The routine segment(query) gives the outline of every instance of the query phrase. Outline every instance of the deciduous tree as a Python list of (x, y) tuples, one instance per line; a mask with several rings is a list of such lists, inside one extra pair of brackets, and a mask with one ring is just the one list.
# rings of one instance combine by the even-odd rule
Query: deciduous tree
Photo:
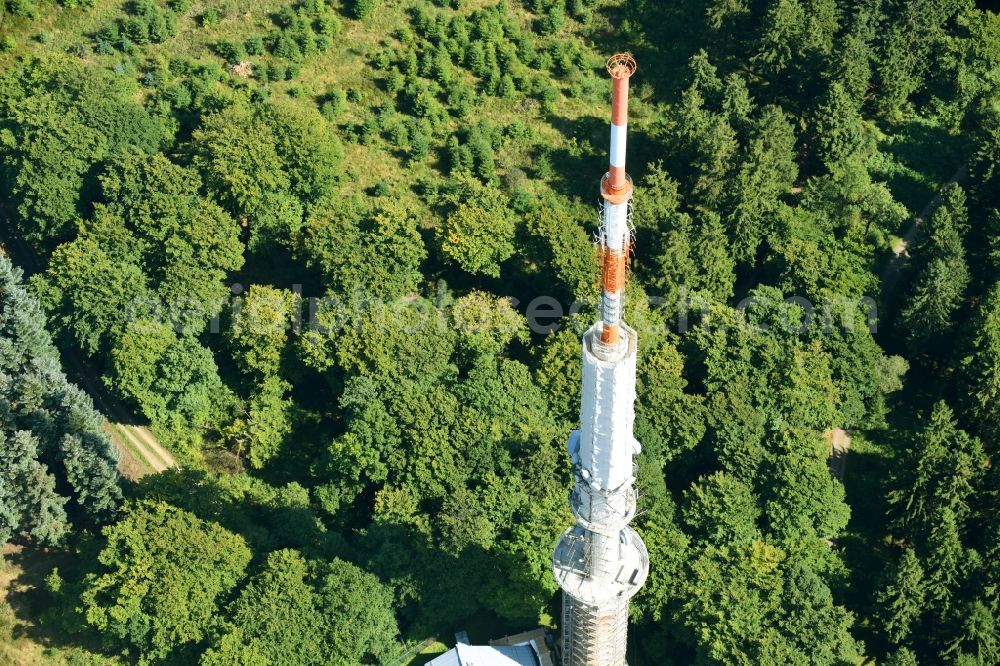
[(317, 605), (321, 616), (326, 619), (324, 626), (327, 652), (322, 656), (335, 666), (348, 666), (369, 655), (381, 660), (390, 657), (397, 647), (398, 629), (394, 612), (395, 605), (391, 591), (373, 575), (348, 562), (335, 558), (328, 563), (319, 566), (314, 575), (316, 579)]
[(374, 299), (386, 303), (414, 293), (421, 279), (420, 267), (427, 255), (416, 218), (405, 206), (380, 199), (373, 206), (343, 205), (338, 208), (339, 216), (316, 217), (305, 227), (302, 240), (306, 261), (320, 270), (333, 296), (344, 303)]
[(163, 659), (202, 641), (220, 625), (220, 605), (242, 579), (251, 554), (243, 539), (213, 523), (200, 520), (191, 514), (161, 502), (140, 502), (130, 506), (121, 521), (105, 530), (106, 544), (98, 557), (99, 567), (86, 578), (82, 599), (88, 623), (100, 631), (108, 642), (149, 658)]
[(95, 238), (83, 236), (73, 241), (59, 246), (51, 257), (44, 279), (35, 280), (35, 284), (55, 330), (64, 335), (86, 353), (94, 354), (107, 348), (110, 338), (121, 333), (129, 316), (143, 316), (155, 302), (142, 268), (134, 263), (118, 261), (110, 256)]
[(515, 219), (508, 207), (506, 198), (501, 191), (492, 186), (478, 186), (467, 180), (464, 186), (468, 191), (469, 199), (463, 198), (448, 215), (444, 223), (439, 229), (437, 237), (441, 253), (469, 273), (499, 277), (501, 263), (510, 257), (514, 252)]
[(207, 651), (200, 662), (205, 666), (224, 666), (230, 664), (268, 664), (281, 663), (305, 666), (319, 663), (328, 658), (323, 639), (323, 628), (326, 623), (360, 624), (361, 617), (351, 617), (340, 614), (328, 618), (321, 615), (317, 606), (318, 598), (308, 580), (308, 564), (298, 552), (291, 550), (279, 550), (268, 554), (265, 570), (253, 577), (227, 612), (227, 629), (215, 646)]
[(750, 486), (736, 478), (723, 472), (718, 472), (700, 479), (684, 492), (683, 519), (689, 533), (697, 542), (712, 546), (743, 545), (761, 537), (757, 523), (761, 513), (757, 498)]

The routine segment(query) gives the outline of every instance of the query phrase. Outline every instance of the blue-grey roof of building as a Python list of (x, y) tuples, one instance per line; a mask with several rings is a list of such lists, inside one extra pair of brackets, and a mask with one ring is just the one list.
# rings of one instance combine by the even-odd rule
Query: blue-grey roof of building
[(535, 650), (529, 643), (516, 646), (473, 646), (460, 644), (451, 650), (429, 662), (428, 666), (540, 666)]

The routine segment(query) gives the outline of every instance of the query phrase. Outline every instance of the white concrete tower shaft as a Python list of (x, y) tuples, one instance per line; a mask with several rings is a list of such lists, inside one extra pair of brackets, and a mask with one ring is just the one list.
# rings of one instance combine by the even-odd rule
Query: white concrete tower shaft
[(625, 171), (628, 82), (637, 65), (629, 54), (614, 55), (607, 63), (613, 81), (610, 167), (601, 182), (602, 218), (599, 239), (602, 258), (602, 317), (582, 337), (582, 391), (580, 429), (572, 433), (568, 444), (575, 481), (569, 503), (577, 523), (565, 532), (557, 543), (553, 559), (554, 573), (563, 593), (562, 636), (562, 666), (625, 666), (625, 659), (629, 601), (643, 585), (649, 573), (649, 556), (640, 537), (629, 525), (637, 510), (633, 459), (641, 449), (633, 434), (637, 347), (637, 334), (622, 321), (626, 264), (632, 241), (630, 222), (632, 184)]

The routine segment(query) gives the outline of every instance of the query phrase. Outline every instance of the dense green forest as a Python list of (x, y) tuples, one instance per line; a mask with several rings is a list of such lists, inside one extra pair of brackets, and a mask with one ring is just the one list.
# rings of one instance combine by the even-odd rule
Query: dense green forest
[[(628, 168), (636, 181), (634, 258), (625, 317), (640, 335), (637, 421), (642, 512), (637, 524), (651, 554), (651, 578), (634, 602), (629, 654), (632, 665), (1000, 665), (1000, 476), (991, 463), (1000, 439), (1000, 16), (967, 0), (209, 0), (0, 0), (0, 529), (9, 555), (27, 547), (46, 576), (19, 609), (44, 659), (11, 663), (269, 665), (390, 663), (413, 644), (466, 627), (480, 640), (556, 621), (558, 599), (550, 565), (554, 540), (570, 524), (567, 440), (580, 403), (579, 334), (595, 319), (597, 183), (606, 168), (610, 88), (603, 65), (608, 54), (629, 49), (640, 63), (632, 88)], [(89, 397), (135, 415), (182, 464), (155, 474), (118, 474), (120, 454)], [(834, 440), (850, 445), (840, 472), (830, 461)], [(17, 640), (2, 613), (0, 640)]]

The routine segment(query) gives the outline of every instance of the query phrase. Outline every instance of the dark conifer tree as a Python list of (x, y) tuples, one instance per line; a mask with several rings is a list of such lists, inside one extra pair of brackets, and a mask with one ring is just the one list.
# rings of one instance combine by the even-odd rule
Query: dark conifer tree
[(15, 534), (27, 533), (42, 543), (54, 544), (61, 540), (70, 528), (69, 514), (80, 513), (91, 526), (114, 518), (121, 500), (117, 467), (118, 455), (101, 428), (101, 418), (86, 395), (68, 381), (58, 366), (58, 355), (45, 328), (44, 316), (38, 303), (20, 283), (21, 273), (6, 256), (0, 256), (0, 378), (0, 393), (6, 406), (0, 414), (0, 474), (3, 478), (0, 514), (3, 526), (0, 536), (5, 541)]

